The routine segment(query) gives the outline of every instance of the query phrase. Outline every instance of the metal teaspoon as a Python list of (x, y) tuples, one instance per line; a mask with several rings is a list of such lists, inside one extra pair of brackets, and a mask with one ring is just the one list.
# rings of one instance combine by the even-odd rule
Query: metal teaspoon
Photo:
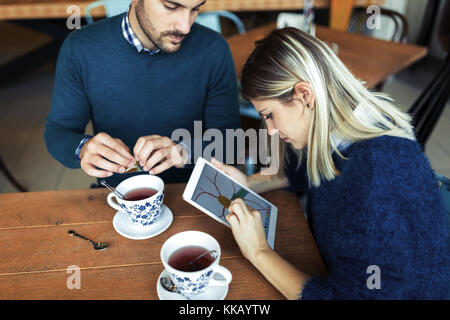
[(192, 268), (195, 262), (207, 254), (211, 254), (212, 258), (215, 260), (217, 258), (217, 254), (216, 250), (210, 250), (208, 251), (207, 251), (203, 253), (192, 261), (189, 262), (190, 267)]
[(103, 250), (108, 249), (109, 246), (108, 243), (104, 242), (95, 242), (79, 234), (73, 230), (69, 230), (68, 232), (71, 236), (75, 236), (88, 241), (92, 244), (95, 250)]
[(181, 295), (187, 299), (190, 300), (192, 299), (190, 297), (185, 295), (180, 292), (170, 278), (171, 277), (166, 276), (162, 276), (160, 279), (160, 282), (164, 289), (168, 291), (173, 293), (177, 293)]
[(105, 180), (101, 180), (100, 183), (111, 191), (122, 200), (126, 200), (125, 196), (123, 195), (113, 187), (106, 182)]

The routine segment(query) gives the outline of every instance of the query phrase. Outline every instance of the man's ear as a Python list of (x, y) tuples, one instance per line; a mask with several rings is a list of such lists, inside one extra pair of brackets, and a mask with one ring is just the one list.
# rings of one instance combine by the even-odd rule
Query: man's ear
[(297, 82), (294, 86), (294, 99), (298, 101), (304, 106), (305, 106), (309, 109), (310, 108), (314, 108), (314, 105), (315, 99), (313, 91), (311, 85), (307, 82), (301, 81), (303, 82)]

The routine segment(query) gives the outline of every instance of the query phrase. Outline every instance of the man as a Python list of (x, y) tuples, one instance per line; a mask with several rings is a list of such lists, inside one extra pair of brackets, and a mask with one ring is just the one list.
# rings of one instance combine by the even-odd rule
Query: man
[[(202, 121), (203, 129), (216, 128), (224, 132), (228, 128), (234, 129), (239, 127), (238, 95), (233, 60), (227, 44), (222, 36), (211, 30), (193, 23), (204, 0), (133, 0), (127, 13), (100, 21), (70, 34), (65, 41), (58, 56), (53, 97), (44, 135), (48, 150), (56, 159), (69, 168), (81, 168), (89, 175), (106, 179), (113, 186), (130, 175), (123, 173), (137, 162), (148, 172), (159, 175), (166, 183), (186, 181), (192, 171), (184, 167), (193, 147), (189, 148), (184, 144), (177, 144), (169, 138), (177, 128), (187, 128), (193, 137), (195, 121)], [(92, 120), (95, 136), (84, 135), (86, 125)]]

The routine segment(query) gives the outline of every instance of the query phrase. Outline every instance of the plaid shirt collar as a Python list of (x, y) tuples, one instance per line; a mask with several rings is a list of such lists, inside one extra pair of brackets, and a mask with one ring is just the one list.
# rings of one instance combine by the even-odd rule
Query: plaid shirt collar
[(154, 55), (160, 52), (160, 48), (154, 51), (152, 51), (144, 47), (140, 41), (136, 36), (131, 27), (129, 20), (129, 13), (131, 6), (130, 6), (127, 11), (123, 18), (122, 23), (122, 29), (124, 38), (139, 52), (143, 51), (151, 55)]

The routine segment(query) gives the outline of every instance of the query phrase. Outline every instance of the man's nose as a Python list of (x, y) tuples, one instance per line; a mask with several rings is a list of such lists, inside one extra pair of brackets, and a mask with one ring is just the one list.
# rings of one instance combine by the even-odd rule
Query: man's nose
[(192, 26), (193, 21), (191, 21), (191, 15), (189, 11), (185, 12), (180, 12), (180, 14), (177, 18), (176, 26), (176, 30), (186, 35), (190, 32), (191, 24)]

